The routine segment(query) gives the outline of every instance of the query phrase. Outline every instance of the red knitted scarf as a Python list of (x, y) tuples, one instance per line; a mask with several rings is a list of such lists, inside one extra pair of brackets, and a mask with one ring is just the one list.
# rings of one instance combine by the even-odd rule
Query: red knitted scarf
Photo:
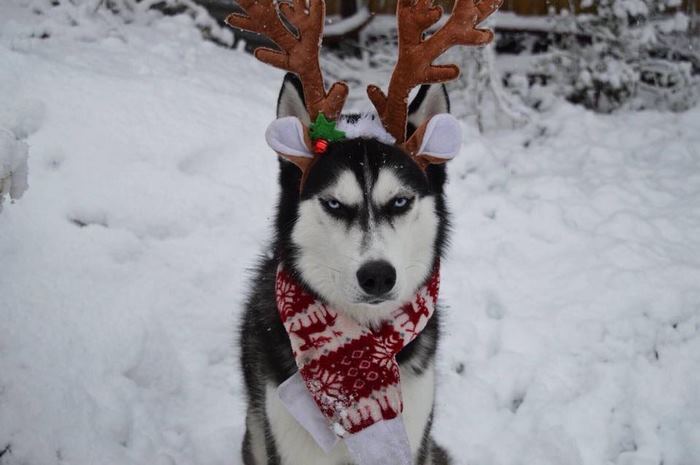
[(392, 320), (384, 322), (377, 330), (359, 324), (343, 313), (330, 308), (307, 292), (280, 265), (276, 280), (276, 301), (279, 314), (290, 339), (294, 357), (307, 389), (337, 435), (354, 434), (380, 421), (394, 418), (402, 412), (399, 368), (395, 357), (401, 349), (414, 339), (426, 325), (434, 311), (439, 291), (439, 269), (437, 265), (427, 283), (417, 291), (413, 298), (392, 313)]

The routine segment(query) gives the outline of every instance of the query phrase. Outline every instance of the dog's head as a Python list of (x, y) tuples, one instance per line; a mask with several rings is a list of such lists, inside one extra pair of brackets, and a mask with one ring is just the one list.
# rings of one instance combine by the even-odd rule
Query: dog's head
[[(428, 278), (444, 247), (448, 222), (443, 195), (446, 176), (444, 164), (420, 165), (405, 149), (394, 144), (374, 115), (341, 117), (338, 126), (349, 138), (330, 143), (326, 151), (305, 173), (301, 190), (302, 175), (298, 167), (281, 157), (280, 185), (281, 191), (278, 215), (278, 246), (285, 264), (311, 290), (334, 307), (342, 309), (360, 322), (375, 322), (385, 318), (401, 303), (407, 301)], [(410, 105), (408, 123), (409, 137), (430, 118), (449, 112), (449, 101), (443, 85), (422, 87)], [(278, 103), (278, 121), (291, 116), (302, 122), (309, 122), (300, 82), (292, 75), (288, 75), (283, 84)], [(445, 144), (445, 139), (461, 139), (459, 127), (445, 126), (425, 135), (421, 143), (428, 152), (435, 145), (455, 149), (455, 144)], [(284, 139), (285, 134), (268, 134), (268, 138)], [(287, 137), (285, 143), (292, 146), (294, 138)], [(299, 141), (299, 150), (305, 149)]]
[[(457, 78), (460, 69), (455, 65), (434, 64), (435, 60), (453, 45), (483, 45), (493, 40), (493, 33), (478, 26), (500, 6), (502, 0), (456, 0), (451, 15), (432, 33), (428, 30), (439, 21), (443, 10), (428, 1), (397, 1), (398, 58), (386, 92), (374, 84), (367, 87), (367, 94), (376, 110), (376, 117), (342, 116), (342, 109), (349, 90), (345, 82), (335, 82), (327, 89), (318, 57), (325, 18), (324, 0), (278, 2), (271, 0), (237, 0), (244, 11), (228, 16), (228, 25), (263, 35), (275, 45), (257, 47), (254, 54), (259, 60), (292, 73), (286, 77), (278, 103), (278, 119), (271, 124), (266, 134), (268, 144), (281, 156), (281, 197), (278, 218), (278, 251), (286, 265), (316, 294), (362, 321), (376, 321), (388, 317), (391, 310), (407, 300), (428, 277), (438, 258), (445, 240), (446, 218), (443, 196), (445, 177), (444, 163), (456, 155), (462, 138), (459, 123), (447, 113), (450, 106), (443, 86), (428, 86)], [(408, 105), (410, 91), (423, 83), (415, 101)]]

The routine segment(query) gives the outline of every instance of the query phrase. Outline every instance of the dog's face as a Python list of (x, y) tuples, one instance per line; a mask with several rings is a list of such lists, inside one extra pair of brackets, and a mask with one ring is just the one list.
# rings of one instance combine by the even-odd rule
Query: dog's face
[[(333, 307), (341, 309), (360, 322), (371, 324), (387, 318), (397, 306), (407, 301), (428, 278), (442, 250), (447, 222), (442, 191), (444, 180), (444, 167), (432, 167), (426, 173), (401, 149), (373, 138), (355, 138), (330, 144), (329, 149), (310, 169), (301, 196), (297, 191), (296, 214), (285, 216), (291, 223), (286, 241), (287, 255), (291, 265), (304, 283)], [(292, 208), (291, 204), (283, 199), (280, 208)]]
[(410, 299), (416, 290), (427, 278), (432, 269), (437, 253), (436, 242), (440, 220), (436, 207), (436, 198), (430, 191), (426, 176), (414, 161), (399, 149), (370, 139), (354, 139), (335, 144), (311, 170), (299, 205), (297, 219), (292, 230), (291, 241), (296, 251), (295, 264), (305, 282), (333, 306), (347, 311), (359, 320), (383, 319), (400, 304)]

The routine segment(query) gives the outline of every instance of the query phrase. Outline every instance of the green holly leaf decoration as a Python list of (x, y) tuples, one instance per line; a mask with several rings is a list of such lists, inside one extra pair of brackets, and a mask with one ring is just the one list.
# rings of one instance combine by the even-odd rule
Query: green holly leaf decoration
[(327, 120), (323, 113), (319, 113), (315, 121), (309, 127), (310, 131), (309, 134), (312, 140), (319, 139), (323, 139), (329, 142), (341, 140), (345, 138), (345, 132), (336, 129), (336, 122)]

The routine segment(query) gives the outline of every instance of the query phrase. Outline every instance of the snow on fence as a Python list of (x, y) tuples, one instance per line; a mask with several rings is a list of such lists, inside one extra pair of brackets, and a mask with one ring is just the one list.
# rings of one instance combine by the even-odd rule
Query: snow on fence
[[(591, 8), (582, 8), (583, 0), (505, 0), (501, 10), (514, 12), (520, 15), (545, 15), (549, 13), (550, 9), (557, 11), (568, 10), (591, 12)], [(394, 13), (396, 6), (396, 0), (369, 0), (368, 5), (371, 11), (377, 13)], [(328, 10), (329, 14), (339, 14), (341, 4), (344, 0), (327, 0)], [(690, 8), (694, 7), (700, 10), (700, 0), (683, 0), (678, 7), (683, 11), (687, 11)], [(453, 0), (435, 0), (435, 4), (441, 5), (445, 10), (449, 11), (452, 6)]]
[[(577, 12), (593, 12), (592, 8), (584, 9), (581, 5), (583, 0), (505, 0), (501, 10), (527, 16), (539, 16), (548, 14), (551, 9), (559, 11), (572, 9)], [(370, 11), (377, 14), (391, 14), (395, 12), (396, 6), (396, 0), (371, 0), (358, 2), (363, 6), (367, 6)], [(209, 9), (221, 10), (223, 15), (225, 10), (230, 13), (232, 2), (225, 0), (195, 0)], [(700, 10), (700, 0), (682, 0), (676, 9), (688, 12)], [(328, 15), (342, 15), (341, 6), (344, 0), (326, 0)], [(451, 10), (453, 0), (435, 0), (435, 4), (441, 5), (447, 11)]]

